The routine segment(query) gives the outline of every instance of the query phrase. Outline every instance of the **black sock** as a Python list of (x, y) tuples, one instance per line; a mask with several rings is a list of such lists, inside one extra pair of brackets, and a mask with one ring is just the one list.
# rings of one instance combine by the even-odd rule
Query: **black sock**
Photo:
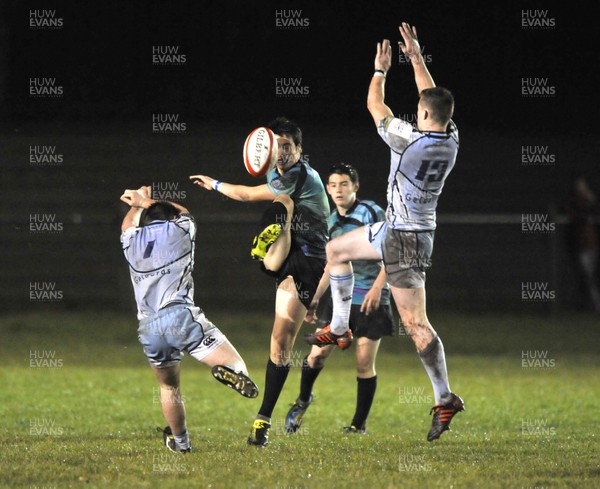
[(261, 217), (261, 231), (268, 226), (274, 224), (279, 224), (283, 227), (286, 223), (287, 217), (287, 209), (284, 204), (278, 201), (270, 203), (263, 213)]
[(262, 404), (259, 410), (258, 414), (266, 418), (270, 418), (286, 380), (290, 369), (290, 365), (278, 366), (269, 359), (266, 370), (265, 385)]
[(319, 368), (311, 368), (308, 363), (308, 355), (304, 358), (301, 372), (301, 376), (300, 391), (299, 400), (305, 403), (309, 402), (313, 387), (315, 382), (323, 367)]
[(370, 378), (357, 378), (357, 399), (356, 410), (352, 422), (352, 426), (354, 426), (358, 429), (362, 429), (365, 424), (371, 408), (375, 393), (377, 384), (377, 375)]

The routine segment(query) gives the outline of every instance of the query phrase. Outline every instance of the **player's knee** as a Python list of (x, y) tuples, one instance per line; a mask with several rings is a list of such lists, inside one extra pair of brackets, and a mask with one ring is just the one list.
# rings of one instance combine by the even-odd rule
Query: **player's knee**
[(179, 387), (162, 385), (160, 387), (160, 396), (161, 402), (170, 404), (174, 404), (181, 403), (182, 399), (181, 393)]
[(319, 352), (311, 352), (308, 357), (307, 362), (309, 367), (315, 369), (319, 369), (324, 367), (327, 356), (321, 348)]
[(344, 255), (346, 252), (345, 246), (342, 246), (342, 241), (335, 238), (328, 242), (326, 246), (326, 250), (327, 260), (328, 263), (340, 263), (344, 261)]
[(288, 208), (284, 203), (280, 201), (278, 196), (263, 212), (261, 219), (261, 229), (274, 224), (280, 224), (283, 226), (287, 223), (290, 215)]
[(419, 317), (411, 315), (406, 315), (402, 317), (402, 321), (404, 328), (410, 335), (417, 334), (426, 330), (430, 329), (430, 325), (426, 318)]
[(409, 320), (403, 320), (403, 327), (410, 336), (418, 351), (423, 350), (431, 342), (435, 335), (435, 332), (426, 318), (412, 318)]
[(288, 215), (292, 215), (294, 210), (294, 203), (292, 199), (289, 195), (285, 194), (281, 194), (275, 198), (273, 202), (278, 202), (284, 205), (286, 208)]
[(291, 350), (292, 343), (291, 339), (283, 336), (276, 337), (272, 337), (270, 357), (273, 363), (277, 365), (289, 365), (292, 353)]
[(375, 376), (375, 368), (374, 363), (372, 359), (357, 359), (357, 373), (358, 377), (363, 378), (369, 378)]

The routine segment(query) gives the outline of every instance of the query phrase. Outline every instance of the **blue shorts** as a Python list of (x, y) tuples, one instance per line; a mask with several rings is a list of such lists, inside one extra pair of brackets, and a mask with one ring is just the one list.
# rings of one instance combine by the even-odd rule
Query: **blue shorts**
[(183, 356), (183, 352), (187, 352), (199, 361), (228, 340), (215, 325), (206, 318), (202, 310), (198, 307), (185, 304), (177, 304), (163, 309), (152, 316), (141, 320), (138, 329), (138, 338), (151, 365), (160, 368), (169, 367), (181, 361)]

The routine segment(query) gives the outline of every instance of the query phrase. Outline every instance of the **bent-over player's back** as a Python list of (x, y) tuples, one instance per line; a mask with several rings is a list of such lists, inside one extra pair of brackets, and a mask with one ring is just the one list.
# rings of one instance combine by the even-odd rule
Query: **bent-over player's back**
[(194, 252), (195, 224), (192, 216), (183, 214), (173, 221), (156, 221), (146, 226), (126, 229), (121, 238), (124, 253), (128, 262), (138, 310), (138, 319), (150, 316), (171, 303), (185, 303), (193, 305), (193, 296), (194, 288), (192, 274), (194, 263)]

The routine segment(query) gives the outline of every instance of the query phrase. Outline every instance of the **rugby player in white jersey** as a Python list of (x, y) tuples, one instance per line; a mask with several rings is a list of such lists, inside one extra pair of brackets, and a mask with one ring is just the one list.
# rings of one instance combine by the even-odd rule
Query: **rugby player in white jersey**
[(327, 262), (330, 275), (333, 301), (333, 315), (330, 325), (306, 337), (308, 344), (321, 346), (331, 344), (347, 334), (352, 292), (354, 283), (351, 260), (366, 259), (383, 260), (393, 297), (404, 327), (414, 342), (420, 358), (433, 386), (435, 404), (432, 409), (433, 419), (427, 438), (431, 442), (447, 430), (454, 415), (465, 409), (462, 399), (450, 391), (443, 345), (428, 319), (426, 313), (425, 270), (430, 267), (436, 221), (436, 207), (446, 178), (454, 166), (458, 149), (458, 131), (451, 119), (454, 107), (454, 98), (449, 90), (436, 86), (423, 60), (415, 28), (405, 22), (399, 27), (403, 42), (399, 44), (404, 54), (411, 62), (419, 95), (417, 110), (417, 128), (399, 118), (395, 118), (392, 111), (385, 103), (384, 89), (387, 73), (391, 66), (392, 52), (389, 40), (378, 43), (374, 65), (375, 71), (369, 87), (367, 104), (380, 136), (391, 149), (391, 163), (387, 193), (388, 206), (386, 214), (387, 230), (380, 253), (372, 247), (363, 229), (359, 228), (329, 242), (327, 246)]
[(123, 219), (121, 239), (124, 254), (129, 266), (137, 307), (137, 317), (139, 321), (138, 338), (159, 383), (161, 407), (168, 426), (162, 430), (164, 444), (173, 452), (190, 452), (191, 446), (186, 424), (185, 410), (180, 388), (180, 365), (184, 352), (212, 368), (213, 377), (246, 397), (255, 398), (258, 394), (258, 388), (247, 375), (247, 369), (243, 359), (221, 331), (206, 318), (202, 310), (193, 303), (194, 286), (192, 276), (196, 228), (194, 220), (186, 208), (176, 203), (152, 200), (150, 187), (142, 187), (136, 190), (125, 190), (120, 199), (132, 207)]

